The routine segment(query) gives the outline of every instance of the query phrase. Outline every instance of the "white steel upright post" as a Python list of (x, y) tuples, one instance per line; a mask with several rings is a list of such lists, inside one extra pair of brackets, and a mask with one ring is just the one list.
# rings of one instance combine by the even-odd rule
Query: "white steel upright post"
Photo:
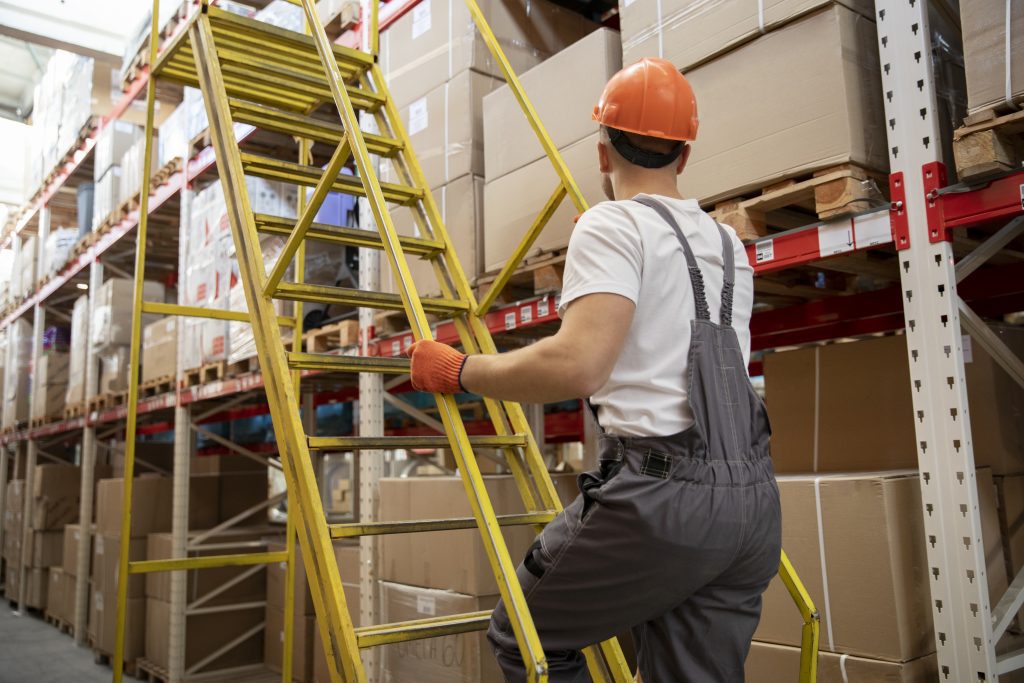
[(962, 341), (952, 246), (935, 216), (929, 214), (934, 190), (944, 184), (940, 155), (928, 20), (928, 3), (924, 0), (876, 0), (876, 16), (891, 170), (892, 220), (899, 257), (917, 444), (927, 559), (940, 681), (996, 681), (994, 644), (965, 379)]
[[(93, 503), (95, 487), (95, 469), (97, 454), (96, 428), (87, 410), (82, 444), (81, 467), (80, 511), (79, 518), (80, 534), (76, 564), (74, 615), (74, 634), (76, 645), (87, 646), (87, 624), (89, 609), (89, 572), (92, 544)], [(98, 360), (93, 348), (91, 322), (99, 291), (103, 282), (103, 265), (95, 259), (89, 266), (88, 313), (85, 325), (81, 332), (86, 335), (85, 352), (86, 356), (85, 371), (85, 382), (83, 396), (87, 406), (96, 393), (98, 382)]]

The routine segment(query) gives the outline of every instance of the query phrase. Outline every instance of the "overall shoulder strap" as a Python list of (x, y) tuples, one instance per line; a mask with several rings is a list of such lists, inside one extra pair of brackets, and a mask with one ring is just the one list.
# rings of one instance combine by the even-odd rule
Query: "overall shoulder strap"
[(698, 320), (709, 320), (710, 316), (706, 297), (703, 277), (694, 254), (677, 221), (670, 210), (661, 202), (649, 196), (639, 196), (634, 198), (635, 201), (656, 211), (662, 219), (666, 221), (673, 230), (681, 246), (685, 256), (695, 299), (696, 316)]
[(720, 234), (723, 247), (723, 286), (721, 298), (720, 323), (724, 326), (731, 326), (732, 322), (733, 300), (733, 294), (735, 282), (735, 256), (732, 240), (720, 223), (716, 219), (715, 224)]

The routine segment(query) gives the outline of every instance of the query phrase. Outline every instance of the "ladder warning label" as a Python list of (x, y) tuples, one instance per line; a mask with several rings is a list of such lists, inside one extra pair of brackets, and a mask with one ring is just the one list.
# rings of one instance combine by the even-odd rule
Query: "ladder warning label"
[(546, 317), (549, 313), (549, 303), (547, 299), (542, 299), (544, 300), (539, 301), (537, 305), (538, 318)]
[(756, 263), (762, 263), (774, 260), (774, 240), (769, 239), (756, 242), (755, 245), (755, 259)]
[(514, 329), (516, 326), (516, 314), (514, 310), (505, 314), (505, 329), (508, 330)]
[(412, 9), (412, 38), (415, 39), (431, 29), (431, 13), (430, 0), (423, 0)]
[(530, 306), (527, 306), (520, 309), (520, 318), (522, 323), (526, 324), (532, 321), (532, 310)]

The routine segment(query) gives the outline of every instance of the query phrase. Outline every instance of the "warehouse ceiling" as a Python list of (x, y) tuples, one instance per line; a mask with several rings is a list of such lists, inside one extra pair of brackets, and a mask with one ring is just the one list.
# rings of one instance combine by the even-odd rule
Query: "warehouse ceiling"
[(0, 116), (22, 121), (31, 111), (33, 99), (33, 88), (42, 76), (46, 63), (54, 51), (49, 48), (32, 44), (20, 39), (0, 35), (0, 63), (3, 67), (0, 71)]

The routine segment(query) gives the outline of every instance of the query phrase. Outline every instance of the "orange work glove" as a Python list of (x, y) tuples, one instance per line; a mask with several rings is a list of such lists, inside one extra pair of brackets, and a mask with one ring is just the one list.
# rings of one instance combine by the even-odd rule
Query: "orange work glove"
[(410, 346), (407, 352), (411, 359), (411, 378), (413, 387), (420, 391), (451, 394), (466, 390), (461, 383), (461, 375), (467, 356), (446, 344), (426, 339), (415, 342)]

